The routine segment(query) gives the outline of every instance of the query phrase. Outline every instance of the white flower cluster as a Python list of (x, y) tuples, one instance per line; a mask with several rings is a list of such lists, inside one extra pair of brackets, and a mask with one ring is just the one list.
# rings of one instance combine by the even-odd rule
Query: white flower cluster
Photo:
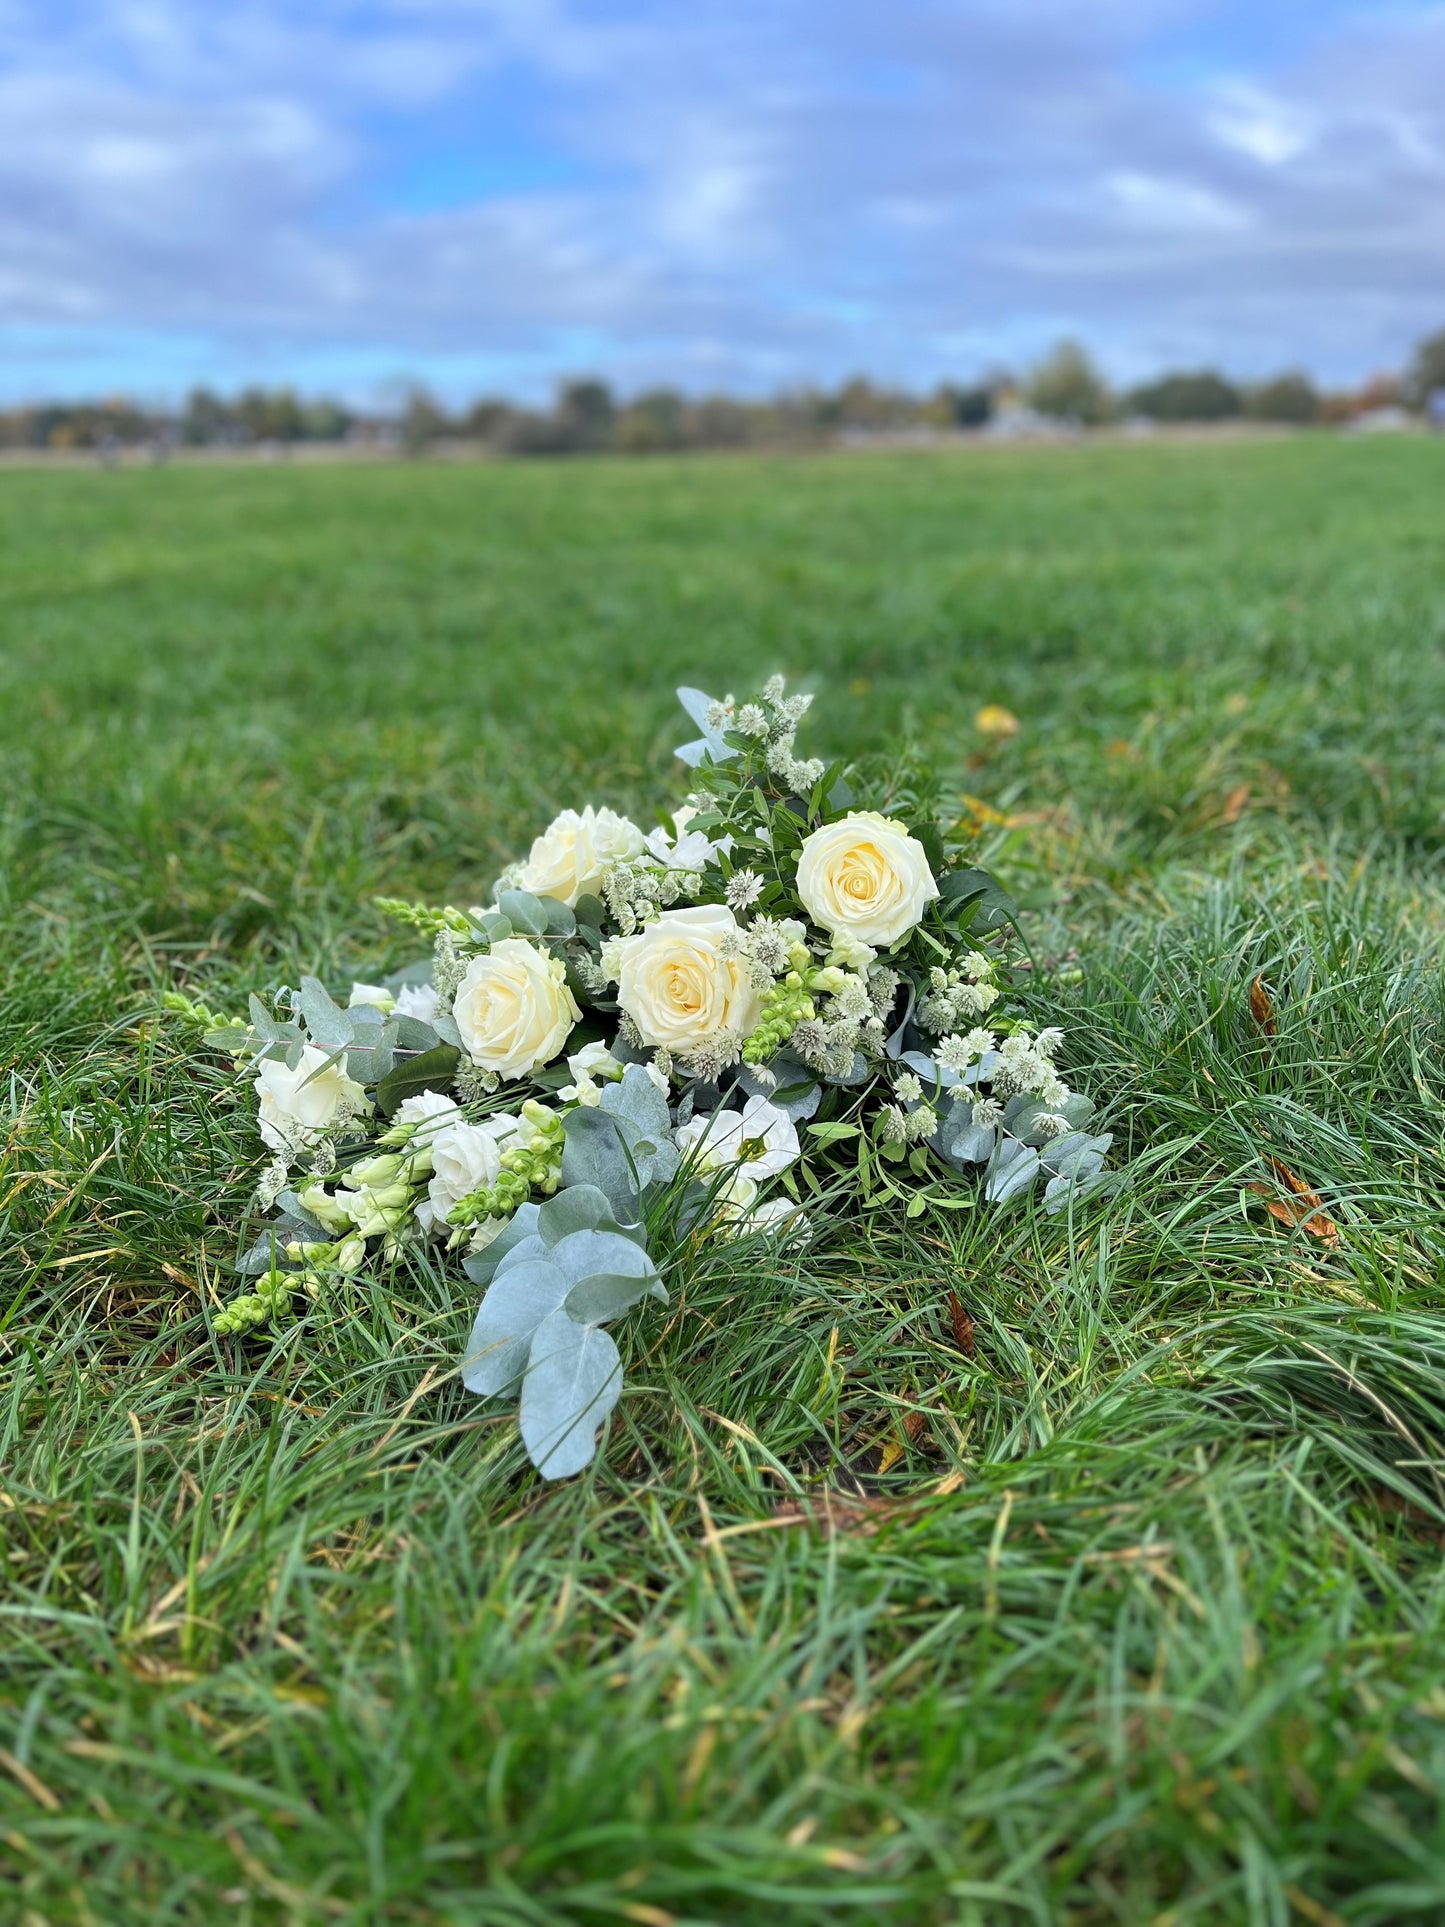
[(985, 1015), (998, 1001), (1000, 991), (994, 979), (995, 966), (992, 960), (980, 952), (972, 951), (957, 965), (948, 967), (934, 966), (929, 972), (929, 990), (919, 999), (916, 1015), (919, 1026), (939, 1035), (954, 1032), (963, 1021)]
[(738, 705), (731, 694), (711, 704), (706, 712), (706, 725), (712, 732), (735, 731), (761, 744), (769, 773), (794, 792), (804, 794), (820, 780), (827, 766), (821, 759), (798, 759), (794, 753), (797, 728), (814, 700), (810, 694), (785, 695), (784, 678), (775, 675), (765, 686), (760, 701)]
[(1034, 1034), (1022, 1026), (1003, 1038), (985, 1027), (944, 1038), (935, 1053), (939, 1065), (962, 1076), (977, 1067), (976, 1083), (989, 1086), (988, 1095), (977, 1098), (972, 1117), (978, 1125), (997, 1125), (1006, 1099), (1023, 1093), (1051, 1108), (1038, 1123), (1058, 1135), (1072, 1127), (1060, 1111), (1072, 1094), (1052, 1062), (1064, 1034), (1053, 1026)]
[(749, 1096), (741, 1111), (723, 1110), (695, 1115), (675, 1130), (674, 1139), (692, 1177), (717, 1183), (712, 1203), (721, 1226), (735, 1234), (761, 1230), (796, 1233), (807, 1227), (799, 1208), (789, 1199), (758, 1200), (759, 1185), (787, 1170), (801, 1156), (797, 1129), (789, 1115), (763, 1097)]

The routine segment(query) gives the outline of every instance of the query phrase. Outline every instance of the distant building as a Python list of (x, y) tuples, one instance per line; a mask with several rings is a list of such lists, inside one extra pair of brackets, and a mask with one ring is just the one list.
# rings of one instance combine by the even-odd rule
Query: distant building
[(1429, 393), (1426, 403), (1427, 420), (1432, 428), (1440, 432), (1445, 432), (1445, 387), (1437, 387)]

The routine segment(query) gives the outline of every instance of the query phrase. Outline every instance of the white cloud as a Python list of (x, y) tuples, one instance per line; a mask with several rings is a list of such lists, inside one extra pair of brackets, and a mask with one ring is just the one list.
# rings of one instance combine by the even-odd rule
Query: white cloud
[[(1188, 80), (1152, 78), (1147, 52), (1202, 13), (1195, 0), (877, 5), (875, 0), (641, 0), (603, 13), (580, 0), (243, 0), (98, 0), (60, 19), (40, 0), (0, 0), (0, 322), (210, 340), (217, 365), (245, 374), (258, 356), (426, 366), (480, 355), (531, 380), (587, 358), (626, 377), (769, 383), (866, 367), (914, 381), (1037, 350), (1062, 328), (1088, 335), (1122, 371), (1178, 353), (1252, 369), (1301, 359), (1344, 375), (1401, 355), (1412, 336), (1445, 319), (1438, 280), (1445, 230), (1445, 9), (1393, 9), (1313, 32), (1267, 71), (1221, 61)], [(398, 184), (434, 148), (507, 160), (520, 130), (554, 175), (451, 188), (432, 203)]]

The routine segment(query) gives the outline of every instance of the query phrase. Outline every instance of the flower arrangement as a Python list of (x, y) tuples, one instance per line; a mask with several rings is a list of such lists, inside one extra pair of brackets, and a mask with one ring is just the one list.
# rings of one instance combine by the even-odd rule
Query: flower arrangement
[(560, 1478), (585, 1466), (622, 1387), (621, 1357), (606, 1326), (646, 1299), (668, 1301), (663, 1276), (698, 1238), (807, 1239), (810, 1201), (844, 1188), (875, 1209), (1003, 1203), (1041, 1184), (1047, 1210), (1103, 1187), (1110, 1136), (1089, 1134), (1090, 1102), (1067, 1087), (1055, 1065), (1063, 1033), (1030, 1027), (1008, 998), (1013, 907), (992, 875), (968, 865), (968, 836), (941, 821), (936, 785), (926, 771), (883, 778), (796, 755), (796, 731), (811, 701), (774, 678), (752, 702), (678, 691), (700, 735), (677, 752), (692, 774), (687, 801), (649, 832), (607, 808), (563, 811), (498, 881), (491, 903), (465, 911), (385, 900), (381, 908), (431, 942), (431, 959), (376, 984), (355, 983), (343, 1008), (314, 977), (229, 1024), (173, 992), (167, 1002), (203, 1026), (255, 1087), (260, 1135), (272, 1155), (258, 1198), (275, 1216), (238, 1268), (252, 1282), (215, 1320), (225, 1334), (282, 1319), (372, 1260), (421, 1240), (455, 1256), (482, 1296), (460, 1373), (480, 1397), (518, 1396), (521, 1437), (543, 1475)]

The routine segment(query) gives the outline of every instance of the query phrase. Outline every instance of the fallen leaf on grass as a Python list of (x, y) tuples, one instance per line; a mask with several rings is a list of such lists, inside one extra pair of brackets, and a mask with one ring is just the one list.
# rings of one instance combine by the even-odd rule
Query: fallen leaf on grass
[(25, 1791), (44, 1810), (52, 1813), (62, 1811), (62, 1802), (52, 1789), (29, 1768), (6, 1749), (0, 1749), (0, 1767), (10, 1774)]
[(897, 1501), (871, 1497), (846, 1497), (824, 1489), (814, 1494), (784, 1499), (775, 1506), (769, 1524), (777, 1528), (800, 1527), (818, 1531), (825, 1539), (843, 1531), (872, 1537), (888, 1516), (905, 1508)]
[(1249, 802), (1251, 794), (1251, 786), (1246, 783), (1238, 786), (1229, 793), (1224, 800), (1219, 822), (1225, 826), (1231, 825), (1238, 821), (1244, 812)]
[(975, 717), (975, 727), (981, 734), (998, 738), (1008, 738), (1018, 733), (1020, 725), (1016, 716), (1004, 706), (996, 704), (987, 704), (978, 710)]
[(955, 1293), (951, 1290), (948, 1294), (950, 1315), (955, 1342), (962, 1353), (971, 1360), (976, 1359), (976, 1343), (974, 1322)]
[(1267, 1155), (1266, 1162), (1292, 1195), (1287, 1199), (1276, 1197), (1267, 1185), (1256, 1181), (1245, 1187), (1265, 1199), (1269, 1214), (1292, 1229), (1298, 1227), (1327, 1247), (1336, 1248), (1340, 1241), (1338, 1226), (1323, 1210), (1323, 1202), (1318, 1192), (1277, 1158)]
[(1249, 997), (1250, 1013), (1256, 1025), (1266, 1037), (1275, 1037), (1277, 1030), (1275, 1008), (1266, 989), (1262, 975), (1257, 975), (1250, 986)]

